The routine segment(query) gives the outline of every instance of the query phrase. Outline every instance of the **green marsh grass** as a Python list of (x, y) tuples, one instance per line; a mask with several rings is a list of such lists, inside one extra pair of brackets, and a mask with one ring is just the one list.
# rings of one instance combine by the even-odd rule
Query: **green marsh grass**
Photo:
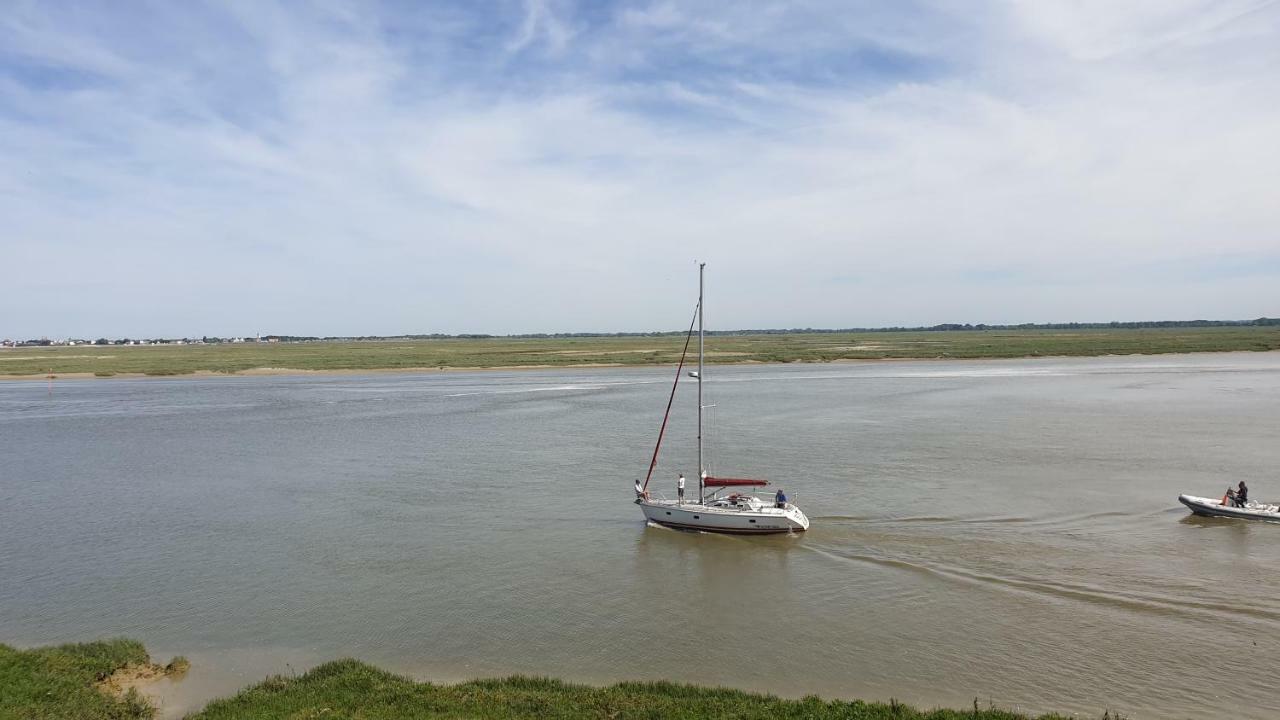
[[(117, 374), (168, 376), (204, 372), (231, 374), (265, 368), (307, 371), (339, 371), (594, 365), (649, 365), (673, 363), (678, 359), (684, 337), (673, 335), (571, 338), (484, 338), (193, 345), (35, 347), (0, 350), (0, 375), (88, 374), (101, 377)], [(827, 362), (845, 360), (915, 359), (965, 359), (1280, 350), (1280, 326), (1238, 326), (1234, 327), (1049, 330), (1040, 329), (908, 332), (816, 333), (711, 336), (707, 341), (708, 362), (721, 364), (756, 362)]]

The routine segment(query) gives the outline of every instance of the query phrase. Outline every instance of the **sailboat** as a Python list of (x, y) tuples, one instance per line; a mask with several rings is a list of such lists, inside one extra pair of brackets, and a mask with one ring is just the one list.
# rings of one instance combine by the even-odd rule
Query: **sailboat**
[(698, 456), (698, 494), (696, 502), (686, 502), (682, 497), (672, 500), (651, 497), (648, 490), (683, 369), (694, 327), (691, 322), (651, 461), (643, 484), (637, 479), (635, 501), (649, 522), (678, 529), (741, 534), (767, 534), (806, 531), (811, 523), (801, 509), (788, 502), (780, 491), (776, 496), (764, 499), (750, 491), (738, 489), (765, 487), (769, 481), (758, 479), (712, 477), (704, 465), (703, 440), (703, 394), (705, 343), (703, 290), (705, 263), (699, 263), (699, 294), (695, 314), (698, 333), (698, 370), (689, 374), (697, 381), (698, 411), (697, 434)]

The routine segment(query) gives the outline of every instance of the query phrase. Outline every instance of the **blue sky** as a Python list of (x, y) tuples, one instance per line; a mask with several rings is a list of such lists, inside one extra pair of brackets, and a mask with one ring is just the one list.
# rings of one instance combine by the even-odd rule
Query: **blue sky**
[(1280, 316), (1280, 80), (1280, 4), (1259, 0), (1127, 2), (773, 2), (217, 3), (18, 2), (0, 15), (0, 337), (199, 334), (608, 331), (677, 328), (689, 312), (696, 287), (695, 260), (707, 261), (711, 327), (817, 327)]

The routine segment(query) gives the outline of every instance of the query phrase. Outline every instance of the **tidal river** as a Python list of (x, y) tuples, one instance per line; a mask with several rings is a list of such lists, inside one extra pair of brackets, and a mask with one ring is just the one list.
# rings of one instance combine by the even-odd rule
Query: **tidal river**
[[(73, 381), (0, 383), (0, 643), (32, 645), (127, 635), (144, 641), (156, 656), (187, 655), (194, 665), (188, 678), (159, 687), (166, 714), (175, 715), (273, 673), (300, 672), (322, 660), (353, 656), (420, 678), (442, 680), (524, 673), (592, 683), (663, 678), (799, 696), (854, 697), (964, 707), (978, 701), (1031, 712), (1122, 713), (1130, 717), (1275, 718), (1280, 709), (1280, 525), (1192, 518), (1175, 500), (1180, 492), (1214, 496), (1244, 478), (1257, 499), (1280, 499), (1280, 353), (1143, 357), (716, 367), (708, 369), (709, 456), (714, 474), (762, 476), (781, 486), (812, 518), (812, 531), (798, 536), (724, 537), (646, 527), (632, 500), (632, 482), (646, 470), (675, 368), (287, 377)], [(696, 477), (693, 386), (681, 385), (653, 487), (672, 495), (677, 472)]]

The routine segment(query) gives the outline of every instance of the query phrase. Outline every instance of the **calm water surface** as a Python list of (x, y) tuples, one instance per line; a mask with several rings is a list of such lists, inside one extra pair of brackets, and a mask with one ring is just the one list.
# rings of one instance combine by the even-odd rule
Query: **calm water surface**
[[(189, 679), (160, 688), (171, 715), (275, 672), (300, 671), (327, 658), (356, 656), (416, 677), (446, 680), (524, 672), (590, 682), (666, 677), (799, 696), (809, 693), (964, 706), (976, 698), (1026, 710), (1094, 714), (1108, 708), (1136, 717), (1277, 717), (1280, 710), (1280, 526), (1193, 518), (1175, 501), (1179, 491), (1213, 496), (1243, 478), (1260, 499), (1280, 497), (1280, 353), (1116, 358), (727, 367), (710, 370), (711, 459), (715, 473), (760, 475), (780, 483), (814, 522), (806, 535), (757, 538), (700, 535), (644, 526), (630, 487), (647, 466), (673, 368), (348, 376), (98, 381), (0, 384), (0, 642), (28, 645), (119, 635), (140, 638), (158, 655), (185, 654), (195, 663)], [(683, 386), (655, 482), (670, 494), (678, 471), (695, 476), (692, 387)]]

